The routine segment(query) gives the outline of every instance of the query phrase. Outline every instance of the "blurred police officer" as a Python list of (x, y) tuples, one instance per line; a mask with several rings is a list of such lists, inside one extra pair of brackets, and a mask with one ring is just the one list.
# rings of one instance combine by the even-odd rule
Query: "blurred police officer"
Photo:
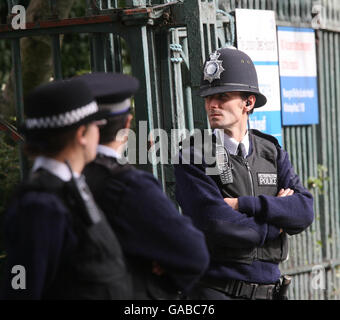
[[(195, 290), (191, 298), (196, 299), (284, 299), (289, 279), (280, 277), (279, 263), (287, 258), (288, 246), (286, 233), (291, 235), (299, 233), (306, 229), (313, 221), (313, 200), (311, 194), (303, 187), (290, 162), (287, 152), (282, 149), (274, 137), (255, 130), (247, 130), (248, 115), (256, 108), (263, 106), (266, 102), (266, 97), (259, 91), (256, 70), (249, 56), (241, 51), (231, 48), (224, 48), (212, 53), (204, 66), (199, 95), (205, 98), (205, 109), (212, 129), (215, 129), (210, 143), (204, 142), (205, 146), (195, 147), (195, 136), (190, 138), (189, 147), (184, 147), (180, 153), (181, 160), (189, 156), (187, 164), (175, 165), (176, 185), (176, 196), (184, 214), (190, 216), (198, 227), (204, 231), (211, 256), (211, 264), (200, 284)], [(207, 144), (216, 161), (212, 164), (203, 157)], [(200, 154), (201, 164), (194, 163), (194, 155)]]
[(81, 173), (85, 164), (95, 158), (99, 137), (98, 120), (103, 119), (102, 113), (98, 111), (98, 106), (86, 85), (80, 81), (68, 80), (48, 83), (37, 88), (28, 96), (25, 103), (26, 119), (23, 130), (26, 140), (25, 146), (27, 153), (35, 159), (29, 179), (20, 186), (5, 216), (5, 231), (7, 259), (2, 296), (5, 299), (131, 299), (131, 289), (118, 240), (101, 212), (96, 205)]
[(131, 164), (121, 164), (122, 148), (127, 141), (127, 136), (116, 135), (122, 130), (130, 128), (132, 117), (130, 113), (131, 97), (138, 89), (138, 80), (130, 76), (120, 74), (104, 73), (88, 74), (81, 77), (91, 88), (97, 100), (100, 109), (108, 111), (111, 117), (106, 125), (100, 128), (100, 143), (96, 160), (88, 165), (84, 171), (88, 183), (98, 204), (102, 208), (119, 239), (133, 276), (134, 299), (177, 299), (180, 291), (188, 291), (200, 277), (206, 269), (208, 264), (208, 253), (203, 234), (192, 225), (190, 219), (179, 214), (173, 203), (166, 197), (159, 183), (151, 173), (135, 169)]

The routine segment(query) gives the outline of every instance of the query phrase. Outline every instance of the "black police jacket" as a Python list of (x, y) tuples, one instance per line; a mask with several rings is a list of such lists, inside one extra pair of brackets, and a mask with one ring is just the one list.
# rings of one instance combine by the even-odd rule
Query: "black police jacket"
[[(219, 175), (211, 175), (218, 186), (224, 198), (237, 198), (241, 196), (257, 196), (261, 195), (276, 196), (278, 192), (277, 165), (277, 148), (273, 140), (269, 140), (267, 136), (255, 130), (250, 130), (251, 143), (253, 151), (250, 156), (245, 159), (239, 156), (229, 154), (230, 165), (232, 174), (232, 183), (223, 183)], [(220, 249), (218, 243), (214, 238), (214, 234), (207, 234), (210, 251), (215, 260), (221, 262), (225, 261), (229, 262), (246, 263), (250, 264), (255, 260), (277, 263), (284, 261), (288, 255), (288, 242), (286, 233), (282, 232), (278, 238), (270, 240), (266, 240), (263, 246), (254, 248), (224, 248)], [(216, 148), (216, 144), (212, 145)]]
[[(107, 222), (105, 217), (97, 207), (97, 218), (93, 219), (95, 213), (88, 209), (96, 204), (85, 205), (73, 180), (66, 183), (44, 169), (38, 169), (29, 180), (21, 185), (16, 194), (16, 204), (11, 212), (7, 227), (9, 229), (14, 229), (18, 236), (22, 233), (26, 234), (26, 241), (32, 241), (32, 245), (28, 244), (28, 248), (35, 247), (34, 243), (46, 238), (40, 234), (56, 234), (52, 228), (57, 228), (58, 233), (47, 250), (41, 250), (39, 246), (31, 252), (23, 253), (24, 248), (25, 244), (8, 243), (8, 263), (19, 261), (21, 256), (27, 254), (31, 256), (24, 258), (28, 278), (26, 290), (11, 290), (8, 278), (3, 298), (8, 299), (85, 299), (128, 299), (132, 297), (130, 276), (127, 272), (120, 245), (114, 233)], [(28, 226), (22, 226), (23, 215), (39, 219), (39, 212), (31, 212), (32, 207), (38, 209), (44, 207), (49, 194), (52, 196), (50, 200), (56, 201), (51, 219), (46, 225), (46, 230), (27, 230)], [(61, 217), (66, 211), (66, 220), (59, 224), (59, 211)], [(11, 267), (7, 265), (7, 279)], [(11, 241), (15, 241), (16, 237), (11, 235)], [(32, 276), (32, 272), (43, 273)], [(37, 199), (34, 195), (42, 194)], [(30, 205), (25, 208), (25, 202)], [(61, 208), (66, 209), (62, 214)], [(70, 228), (72, 233), (66, 232)], [(31, 258), (32, 254), (37, 256)], [(32, 221), (33, 226), (37, 225)]]
[[(129, 164), (122, 165), (117, 162), (115, 158), (110, 158), (103, 155), (99, 154), (96, 159), (85, 168), (84, 172), (88, 183), (94, 195), (99, 206), (101, 206), (104, 212), (107, 216), (114, 230), (116, 227), (112, 215), (114, 214), (111, 205), (117, 205), (117, 203), (107, 203), (107, 201), (100, 197), (106, 192), (103, 192), (103, 188), (107, 188), (106, 178), (109, 177), (113, 178), (117, 183), (115, 192), (121, 198), (125, 188), (119, 188), (120, 184), (124, 181), (121, 176), (124, 172), (136, 169)], [(133, 297), (137, 300), (150, 300), (177, 299), (179, 298), (179, 294), (168, 279), (156, 275), (151, 273), (150, 263), (142, 259), (137, 259), (127, 255), (126, 259), (130, 274), (131, 272), (133, 287)], [(109, 204), (109, 210), (107, 207)], [(137, 242), (135, 245), (138, 246)]]
[[(253, 151), (250, 156), (245, 159), (236, 155), (232, 155), (222, 146), (224, 154), (221, 158), (220, 149), (217, 147), (216, 136), (212, 135), (212, 143), (206, 143), (202, 144), (202, 154), (211, 155), (214, 160), (208, 167), (211, 167), (210, 176), (215, 182), (224, 198), (238, 198), (242, 196), (256, 196), (263, 195), (276, 196), (278, 192), (277, 173), (277, 150), (274, 138), (269, 137), (256, 130), (250, 130), (249, 134)], [(219, 236), (212, 230), (207, 230), (205, 233), (209, 250), (212, 260), (220, 264), (237, 263), (251, 264), (256, 260), (277, 263), (284, 261), (288, 255), (288, 241), (286, 233), (282, 233), (276, 239), (266, 240), (262, 246), (255, 247), (243, 248), (228, 246), (220, 241)], [(228, 174), (226, 166), (229, 168), (232, 179), (228, 181)], [(194, 137), (191, 137), (190, 145), (194, 144)]]
[[(159, 183), (150, 173), (136, 169), (129, 164), (123, 165), (119, 164), (115, 158), (98, 154), (96, 160), (85, 167), (84, 174), (97, 202), (105, 214), (122, 245), (123, 251), (126, 257), (128, 266), (133, 278), (133, 290), (135, 299), (179, 299), (179, 291), (189, 290), (193, 285), (202, 276), (208, 265), (209, 260), (208, 253), (203, 233), (193, 227), (190, 219), (179, 214), (171, 200), (166, 197)], [(152, 272), (157, 263), (163, 271), (159, 274)]]

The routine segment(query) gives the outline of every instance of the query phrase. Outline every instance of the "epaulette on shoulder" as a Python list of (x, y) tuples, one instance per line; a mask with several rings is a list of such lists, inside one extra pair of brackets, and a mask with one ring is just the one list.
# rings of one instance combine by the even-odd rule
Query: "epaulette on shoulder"
[(267, 140), (271, 142), (276, 146), (280, 148), (281, 148), (281, 147), (277, 139), (274, 137), (270, 135), (264, 133), (260, 131), (255, 129), (248, 130), (251, 132), (251, 133), (257, 136)]

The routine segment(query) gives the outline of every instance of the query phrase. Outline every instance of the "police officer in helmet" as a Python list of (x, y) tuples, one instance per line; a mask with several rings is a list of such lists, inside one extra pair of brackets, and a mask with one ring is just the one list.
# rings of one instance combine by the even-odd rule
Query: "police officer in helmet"
[[(5, 235), (7, 259), (0, 298), (8, 299), (131, 299), (131, 284), (125, 265), (121, 249), (115, 234), (110, 227), (105, 217), (97, 206), (81, 172), (86, 164), (95, 158), (99, 135), (98, 123), (104, 119), (104, 114), (98, 110), (98, 106), (88, 87), (84, 83), (74, 80), (62, 80), (49, 83), (38, 87), (29, 94), (25, 102), (26, 119), (22, 129), (25, 139), (25, 151), (35, 160), (29, 178), (20, 185), (5, 215)], [(21, 274), (15, 274), (19, 270)]]
[(203, 233), (193, 226), (190, 219), (181, 215), (172, 202), (164, 193), (158, 180), (150, 173), (137, 169), (123, 158), (122, 152), (127, 141), (127, 131), (130, 127), (132, 117), (131, 112), (131, 96), (137, 92), (139, 84), (136, 78), (124, 74), (104, 73), (86, 74), (80, 77), (91, 89), (98, 103), (101, 110), (108, 112), (108, 121), (106, 125), (100, 128), (100, 142), (96, 159), (85, 168), (84, 172), (88, 183), (98, 204), (106, 215), (122, 246), (129, 269), (132, 275), (134, 299), (179, 299), (182, 293), (188, 293), (198, 281), (208, 266), (209, 256)]
[[(286, 259), (288, 254), (287, 234), (292, 235), (300, 233), (313, 222), (313, 200), (311, 195), (302, 185), (289, 160), (288, 152), (284, 151), (275, 138), (259, 131), (246, 128), (248, 117), (253, 110), (266, 104), (266, 97), (259, 91), (256, 70), (250, 57), (243, 52), (233, 48), (224, 48), (211, 53), (204, 65), (199, 95), (205, 99), (205, 108), (213, 133), (209, 142), (197, 147), (194, 142), (195, 136), (191, 137), (187, 148), (183, 146), (180, 155), (180, 160), (189, 155), (190, 160), (188, 164), (183, 161), (175, 166), (176, 186), (176, 197), (185, 215), (190, 216), (194, 222), (205, 234), (211, 257), (211, 263), (206, 273), (191, 295), (190, 299), (285, 299), (289, 279), (280, 277), (279, 263)], [(215, 162), (212, 166), (204, 157), (205, 145), (211, 147)], [(194, 155), (201, 154), (201, 163), (194, 162)], [(217, 168), (211, 172), (207, 169)]]

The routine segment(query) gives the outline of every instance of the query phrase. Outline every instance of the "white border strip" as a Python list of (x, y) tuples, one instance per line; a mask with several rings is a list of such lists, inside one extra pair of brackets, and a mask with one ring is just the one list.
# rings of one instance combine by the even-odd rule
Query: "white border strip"
[(123, 101), (118, 103), (112, 103), (104, 104), (100, 103), (99, 106), (100, 110), (111, 111), (109, 112), (115, 113), (119, 113), (128, 109), (131, 105), (131, 100), (132, 99), (128, 98)]
[(43, 128), (57, 128), (67, 126), (78, 122), (82, 119), (88, 116), (97, 112), (98, 110), (98, 104), (94, 101), (89, 104), (79, 108), (66, 113), (52, 116), (48, 117), (36, 118), (30, 118), (26, 119), (25, 124), (28, 129)]

